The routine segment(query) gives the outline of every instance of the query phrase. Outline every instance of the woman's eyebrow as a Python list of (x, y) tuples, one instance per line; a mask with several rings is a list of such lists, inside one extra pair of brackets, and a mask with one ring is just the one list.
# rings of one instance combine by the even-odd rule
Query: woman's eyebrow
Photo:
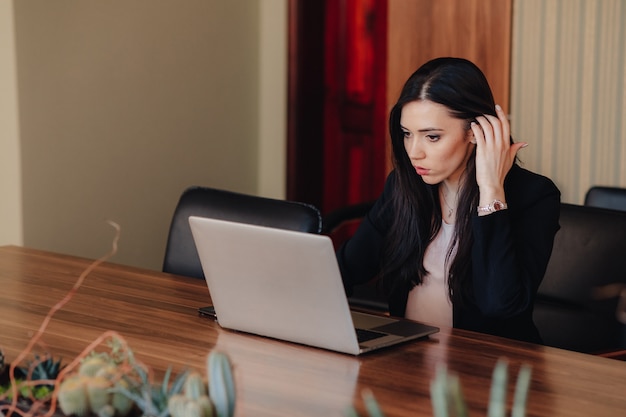
[[(418, 130), (417, 132), (421, 133), (430, 132), (434, 132), (432, 131), (438, 132), (442, 132), (445, 130), (441, 128), (431, 127), (427, 127), (429, 128), (423, 128)], [(409, 131), (409, 129), (401, 125), (400, 124), (401, 129)]]

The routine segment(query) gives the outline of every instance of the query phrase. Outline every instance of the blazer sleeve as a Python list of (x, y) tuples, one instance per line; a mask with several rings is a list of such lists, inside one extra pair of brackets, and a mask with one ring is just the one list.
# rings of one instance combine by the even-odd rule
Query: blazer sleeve
[(473, 288), (476, 305), (485, 316), (497, 318), (508, 318), (526, 311), (532, 306), (539, 286), (543, 278), (552, 250), (555, 235), (559, 228), (560, 193), (557, 187), (549, 179), (514, 166), (505, 180), (505, 192), (509, 209), (496, 212), (486, 216), (476, 216), (472, 219), (473, 237), (472, 256)]

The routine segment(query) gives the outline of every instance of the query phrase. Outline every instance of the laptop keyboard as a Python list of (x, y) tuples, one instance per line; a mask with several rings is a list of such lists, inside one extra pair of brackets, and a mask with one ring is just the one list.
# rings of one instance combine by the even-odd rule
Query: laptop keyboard
[(375, 331), (357, 328), (356, 329), (357, 339), (359, 343), (367, 342), (368, 341), (382, 337), (388, 335), (385, 333), (383, 333)]

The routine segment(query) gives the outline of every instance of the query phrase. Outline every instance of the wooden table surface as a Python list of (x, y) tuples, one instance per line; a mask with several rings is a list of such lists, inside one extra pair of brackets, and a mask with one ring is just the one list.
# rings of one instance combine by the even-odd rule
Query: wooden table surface
[[(498, 358), (508, 358), (512, 381), (522, 363), (532, 364), (533, 371), (528, 403), (528, 416), (626, 416), (626, 362), (519, 342), (445, 327), (436, 336), (356, 357), (221, 329), (213, 320), (197, 315), (197, 308), (211, 303), (204, 280), (190, 279), (106, 262), (96, 268), (87, 278), (72, 300), (53, 317), (37, 351), (47, 350), (67, 363), (107, 329), (117, 331), (127, 340), (138, 358), (160, 375), (171, 364), (176, 372), (188, 368), (203, 370), (207, 354), (214, 348), (227, 352), (234, 364), (238, 398), (236, 416), (344, 416), (346, 408), (352, 404), (363, 410), (360, 395), (363, 389), (370, 389), (379, 401), (387, 416), (433, 416), (428, 387), (439, 363), (459, 375), (472, 416), (486, 416), (491, 374)], [(64, 297), (91, 261), (74, 257), (12, 246), (0, 247), (0, 345), (10, 363), (23, 350), (51, 307)], [(512, 383), (509, 390), (509, 400), (513, 391)]]

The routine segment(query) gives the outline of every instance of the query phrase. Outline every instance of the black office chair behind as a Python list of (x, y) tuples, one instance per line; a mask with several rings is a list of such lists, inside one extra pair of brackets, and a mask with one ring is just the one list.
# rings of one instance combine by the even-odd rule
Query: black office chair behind
[(584, 205), (589, 206), (598, 207), (622, 211), (626, 211), (626, 188), (602, 186), (593, 186), (586, 192)]
[(534, 311), (534, 320), (546, 345), (587, 353), (606, 354), (626, 349), (626, 324), (617, 320), (617, 310), (622, 292), (626, 293), (626, 212), (562, 203), (560, 219), (561, 228), (555, 238), (553, 250), (544, 279), (539, 288)]
[(189, 216), (198, 216), (298, 231), (312, 233), (320, 233), (322, 225), (321, 215), (316, 207), (298, 202), (266, 198), (257, 196), (198, 186), (193, 186), (186, 189), (180, 197), (171, 222), (162, 269), (165, 272), (189, 277), (204, 278), (201, 265), (193, 239), (188, 220)]

